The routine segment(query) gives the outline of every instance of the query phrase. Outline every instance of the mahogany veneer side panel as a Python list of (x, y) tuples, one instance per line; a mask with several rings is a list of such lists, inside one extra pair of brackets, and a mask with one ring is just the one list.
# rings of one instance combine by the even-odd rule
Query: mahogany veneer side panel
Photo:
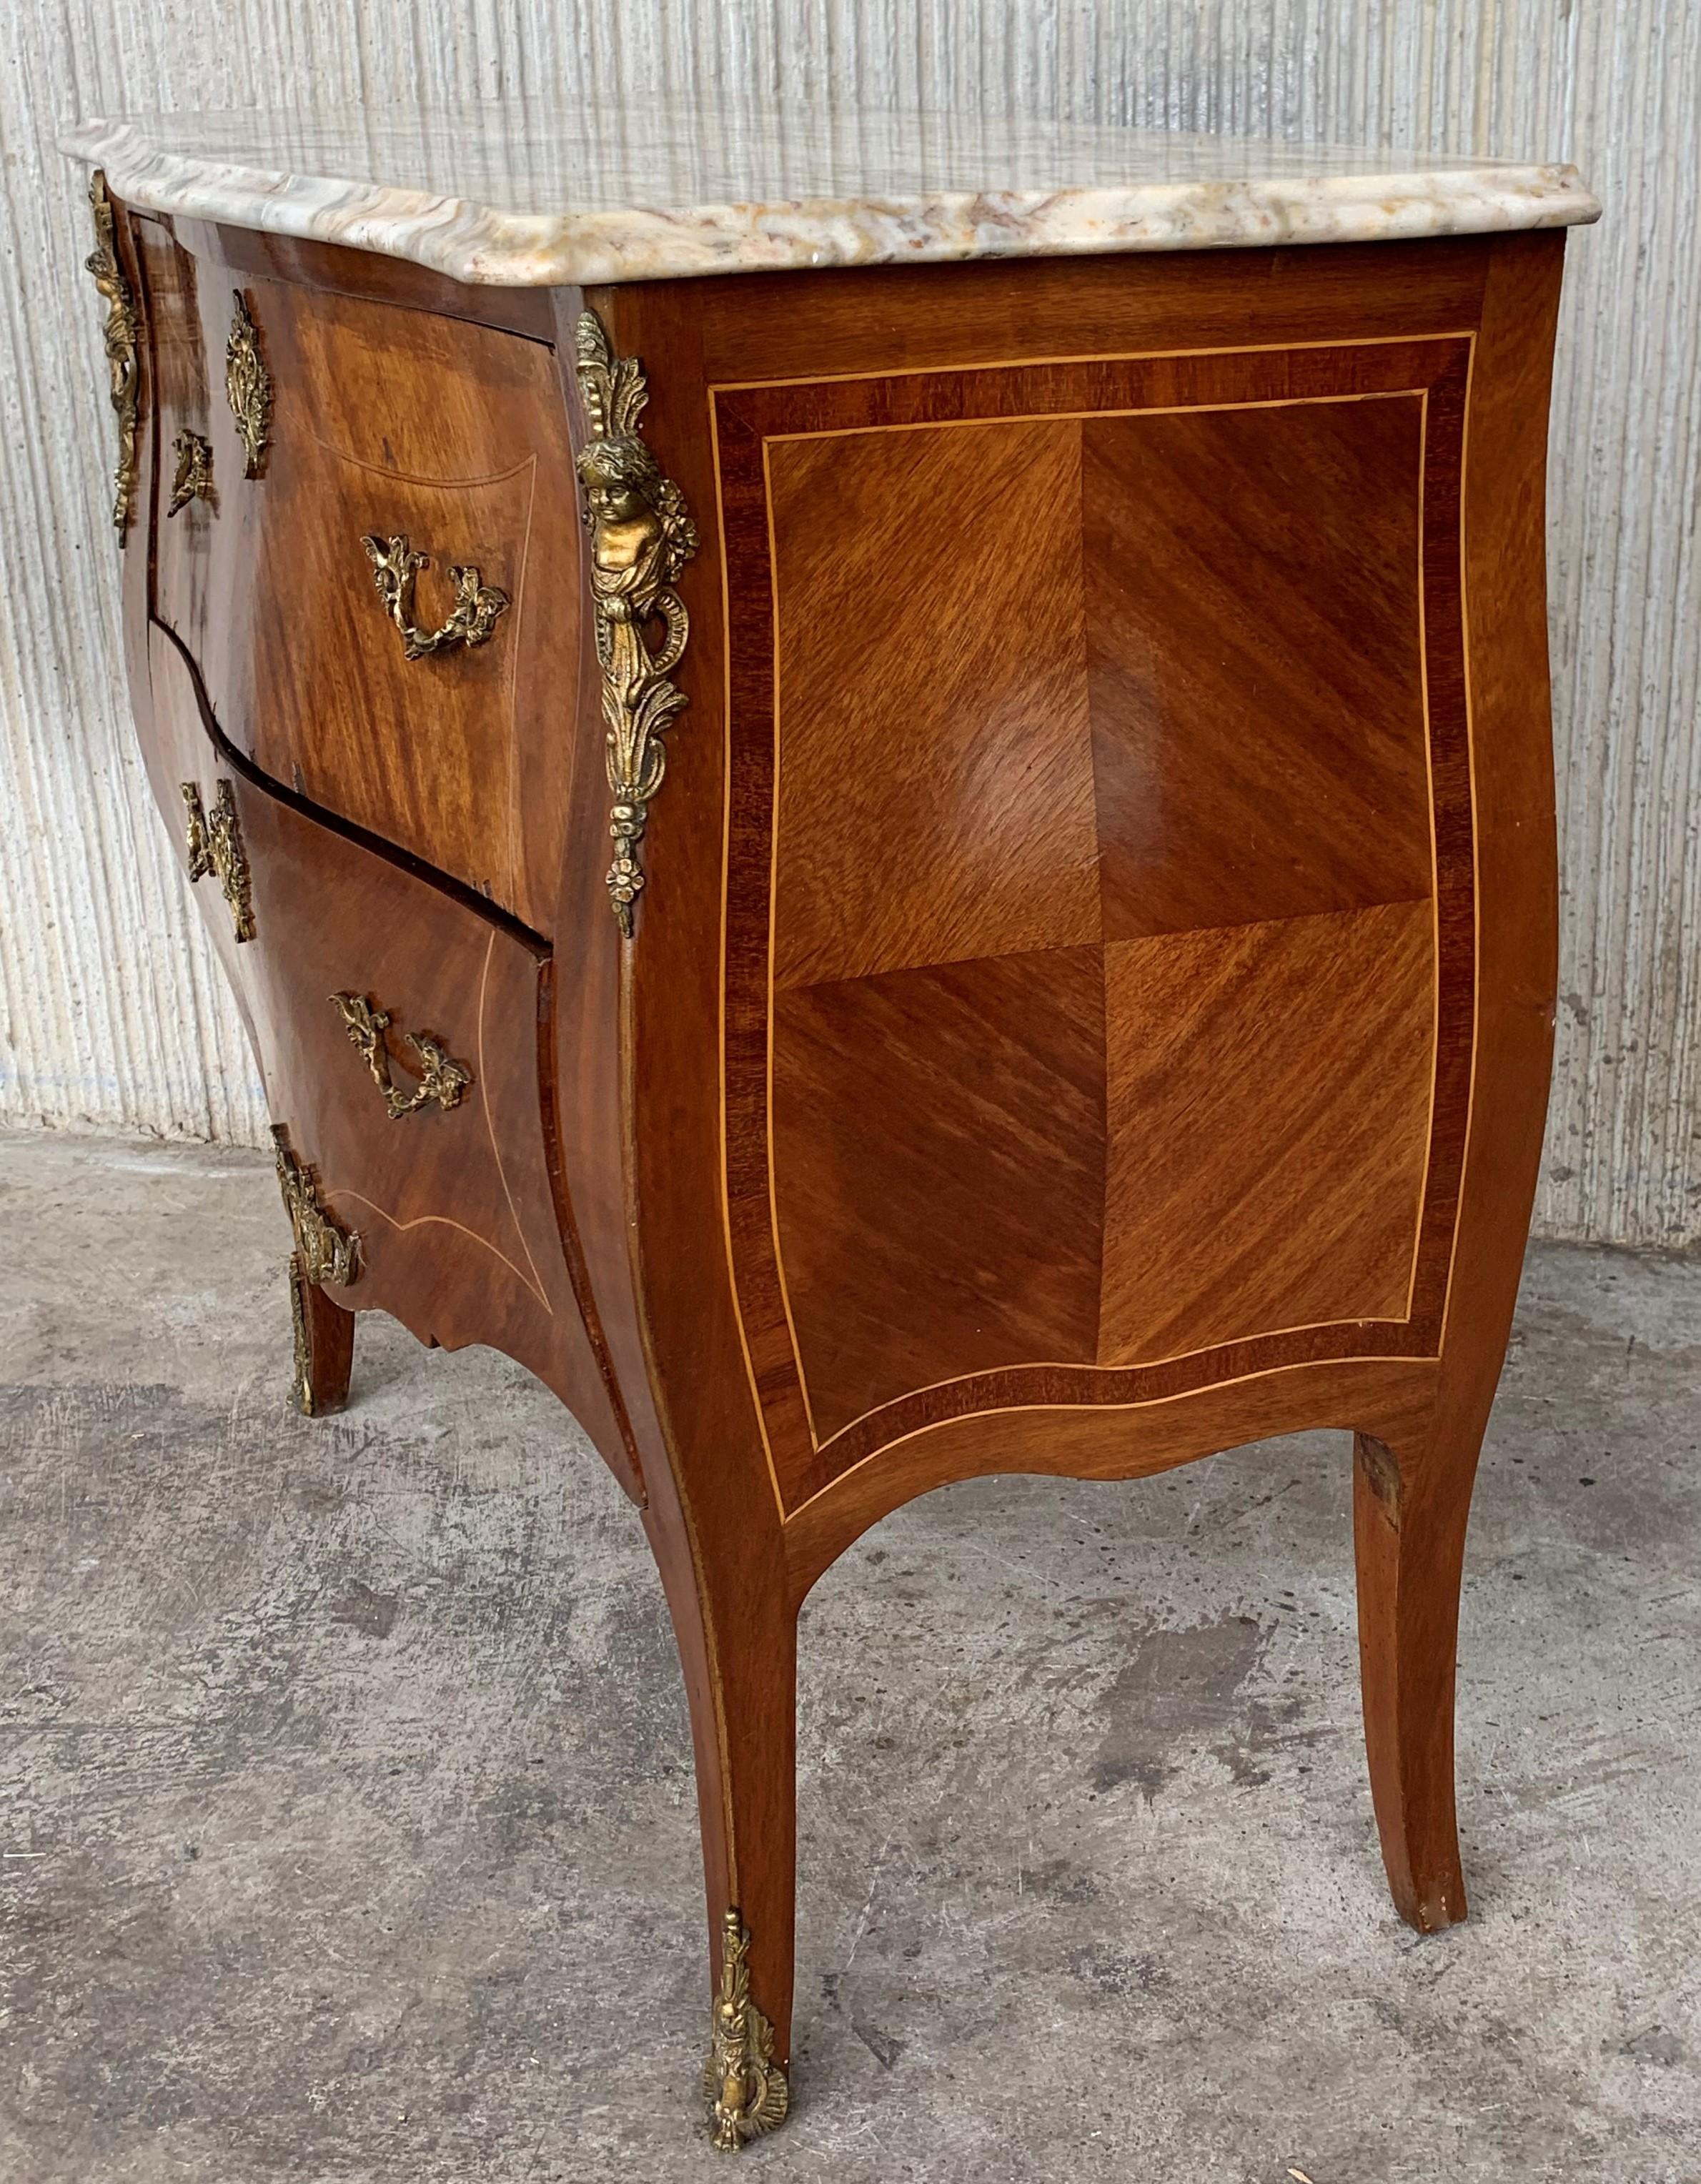
[(1435, 987), (1432, 909), (1427, 900), (1116, 943), (1107, 949), (1110, 1156), (1098, 1363), (1129, 1366), (1297, 1328), (1407, 1318), (1429, 1132)]
[(1107, 939), (1325, 911), (1428, 895), (1431, 871), (1419, 569), (1425, 399), (1404, 396), (1106, 419), (1085, 425), (1084, 504), (1100, 866)]
[(1105, 1209), (1105, 985), (1100, 950), (1087, 947), (1001, 956), (780, 992), (775, 1000), (772, 1118), (778, 1241), (814, 1427), (823, 1438), (945, 1373), (984, 1371), (1040, 1357), (1090, 1364), (1096, 1351)]
[(1080, 432), (1068, 421), (958, 432), (878, 432), (771, 442), (767, 453), (772, 515), (780, 757), (775, 834), (774, 978), (778, 986), (813, 983), (923, 964), (1096, 941), (1099, 921), (1081, 549)]
[[(728, 526), (728, 632), (732, 644), (726, 1044), (727, 1169), (731, 1245), (754, 1383), (767, 1415), (771, 1459), (789, 1506), (820, 1487), (835, 1469), (862, 1460), (882, 1439), (900, 1437), (926, 1423), (1008, 1401), (1124, 1401), (1308, 1357), (1377, 1351), (1434, 1355), (1445, 1284), (1469, 1058), (1471, 968), (1469, 788), (1460, 664), (1462, 636), (1458, 604), (1457, 474), (1461, 405), (1470, 348), (1462, 339), (1352, 347), (1332, 344), (1303, 352), (1106, 359), (1071, 367), (1047, 363), (996, 372), (918, 373), (899, 380), (846, 380), (774, 388), (745, 388), (716, 398), (716, 417), (724, 515)], [(831, 1352), (833, 1297), (806, 1296), (787, 1278), (758, 1201), (772, 1186), (782, 1233), (788, 1224), (784, 1158), (777, 1136), (770, 1145), (767, 963), (770, 920), (778, 939), (779, 902), (769, 908), (770, 870), (787, 866), (785, 844), (771, 844), (767, 818), (775, 808), (774, 635), (770, 556), (788, 535), (778, 526), (769, 536), (766, 497), (773, 464), (762, 446), (772, 436), (818, 432), (830, 446), (884, 437), (895, 443), (934, 437), (915, 428), (945, 423), (962, 440), (987, 442), (985, 461), (996, 463), (999, 436), (1028, 428), (1005, 421), (1049, 409), (1089, 433), (1122, 434), (1170, 425), (1168, 416), (1117, 412), (1172, 411), (1180, 404), (1182, 426), (1202, 436), (1225, 418), (1250, 450), (1295, 421), (1302, 436), (1301, 458), (1286, 475), (1291, 488), (1319, 471), (1334, 491), (1311, 495), (1325, 512), (1308, 530), (1308, 504), (1291, 511), (1289, 529), (1306, 582), (1322, 582), (1340, 558), (1347, 519), (1343, 487), (1367, 481), (1370, 588), (1380, 577), (1389, 597), (1376, 599), (1367, 661), (1360, 669), (1313, 674), (1308, 687), (1333, 727), (1334, 749), (1325, 767), (1272, 760), (1272, 805), (1304, 805), (1307, 788), (1340, 782), (1334, 816), (1345, 838), (1345, 882), (1327, 869), (1326, 829), (1307, 811), (1311, 853), (1283, 861), (1277, 848), (1237, 872), (1207, 853), (1221, 845), (1191, 838), (1209, 810), (1202, 796), (1190, 800), (1185, 774), (1174, 820), (1176, 850), (1168, 869), (1171, 914), (1196, 922), (1210, 915), (1212, 879), (1218, 879), (1227, 918), (1251, 916), (1260, 905), (1260, 884), (1273, 911), (1294, 910), (1343, 887), (1347, 899), (1427, 896), (1439, 878), (1442, 897), (1435, 917), (1436, 950), (1424, 949), (1424, 972), (1414, 970), (1418, 956), (1403, 939), (1396, 946), (1391, 980), (1402, 996), (1385, 1120), (1397, 1123), (1392, 1140), (1380, 1150), (1364, 1139), (1359, 1179), (1375, 1183), (1377, 1205), (1398, 1205), (1396, 1222), (1376, 1216), (1378, 1241), (1362, 1268), (1364, 1287), (1313, 1278), (1325, 1318), (1307, 1323), (1302, 1295), (1262, 1331), (1230, 1316), (1184, 1360), (1155, 1363), (1136, 1385), (1122, 1369), (1070, 1376), (1056, 1351), (987, 1375), (946, 1362), (943, 1343), (934, 1379), (882, 1410), (841, 1425), (830, 1447), (811, 1426), (806, 1380), (791, 1360), (795, 1326), (817, 1324)], [(1407, 1315), (1404, 1284), (1411, 1265), (1410, 1223), (1419, 1201), (1413, 1162), (1421, 1164), (1425, 1117), (1419, 1112), (1410, 1060), (1421, 1048), (1437, 1056), (1444, 1079), (1437, 1101), (1436, 1152), (1424, 1191), (1422, 1272)], [(860, 854), (867, 866), (857, 900), (878, 900), (878, 883), (892, 878), (878, 828), (860, 833), (854, 810), (845, 820), (846, 862)], [(1101, 869), (1138, 831), (1143, 816), (1100, 788), (1099, 844)], [(1243, 620), (1265, 607), (1279, 626), (1283, 598), (1261, 599), (1258, 588), (1263, 564), (1273, 560), (1283, 584), (1294, 580), (1271, 546), (1262, 557), (1249, 550), (1248, 600), (1230, 603)], [(859, 625), (871, 649), (881, 641), (880, 604), (900, 575), (890, 562), (882, 565), (880, 589), (865, 597)], [(1423, 765), (1423, 696), (1426, 667), (1432, 695), (1429, 727), (1439, 822), (1432, 840)], [(1314, 1269), (1326, 1258), (1327, 1223), (1343, 1202), (1332, 1195), (1319, 1206)], [(878, 1167), (874, 1110), (858, 1126), (870, 1178)], [(1107, 1366), (1124, 1355), (1127, 1331), (1117, 1325), (1114, 1300), (1108, 1308)], [(1291, 685), (1304, 679), (1304, 668), (1282, 658), (1279, 630), (1266, 646)], [(786, 676), (778, 677), (780, 779), (784, 779)], [(1168, 765), (1185, 769), (1191, 749), (1177, 722)], [(1422, 578), (1432, 603), (1419, 619), (1419, 507), (1422, 507)], [(824, 1238), (803, 1245), (816, 1267), (827, 1263), (832, 1249)], [(1431, 974), (1440, 981), (1439, 1020), (1419, 988)], [(1314, 410), (1352, 412), (1358, 422), (1313, 424)], [(849, 709), (828, 716), (844, 736), (855, 736)], [(776, 1086), (786, 1075), (782, 1043), (775, 1042), (773, 1067)], [(1362, 752), (1370, 788), (1353, 779), (1354, 760)], [(925, 587), (933, 565), (923, 556), (913, 580)], [(1162, 830), (1166, 817), (1160, 794), (1150, 827)], [(1211, 755), (1208, 723), (1199, 763), (1207, 770)], [(1280, 532), (1274, 508), (1266, 503), (1266, 530)], [(814, 1224), (800, 1216), (791, 1224), (806, 1239)], [(1362, 422), (1371, 410), (1389, 411), (1389, 421)], [(1107, 893), (1107, 906), (1123, 907), (1124, 891)], [(1113, 704), (1106, 733), (1113, 737), (1120, 727)], [(871, 745), (877, 756), (891, 749), (890, 738)], [(1388, 1311), (1397, 1324), (1370, 1329)], [(1173, 521), (1165, 542), (1172, 547), (1180, 526)], [(1430, 912), (1407, 921), (1415, 934)], [(1186, 1148), (1178, 1144), (1173, 1158), (1185, 1165)], [(1430, 1025), (1437, 1020), (1442, 1034), (1430, 1043)], [(1420, 627), (1427, 642), (1422, 660), (1417, 647)], [(952, 822), (947, 817), (940, 832), (950, 840)], [(777, 589), (786, 595), (783, 563)], [(1232, 1256), (1232, 1239), (1218, 1247)]]
[(1465, 1424), (1486, 1415), (1500, 1370), (1536, 1188), (1551, 1065), (1557, 981), (1558, 889), (1545, 587), (1547, 423), (1564, 248), (1562, 232), (1499, 237), (1490, 249), (1483, 320), (1470, 385), (1462, 528), (1469, 637), (1471, 791), (1475, 867), (1481, 877), (1477, 933), (1479, 989), (1474, 1030), (1477, 1094), (1470, 1106), (1445, 1338), (1459, 1368), (1452, 1396)]

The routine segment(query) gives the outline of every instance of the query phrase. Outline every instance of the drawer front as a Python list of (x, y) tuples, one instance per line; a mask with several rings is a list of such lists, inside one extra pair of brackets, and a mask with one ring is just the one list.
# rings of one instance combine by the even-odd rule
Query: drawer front
[(228, 698), (233, 688), (232, 623), (215, 604), (215, 538), (233, 536), (242, 520), (243, 450), (215, 365), (220, 359), (204, 337), (198, 261), (177, 246), (163, 220), (133, 215), (132, 231), (142, 282), (152, 359), (156, 457), (144, 482), (152, 543), (150, 605), (156, 616), (191, 644), (208, 688)]
[[(144, 264), (160, 404), (154, 610), (197, 659), (220, 728), (277, 782), (472, 887), (535, 929), (545, 929), (560, 858), (574, 738), (562, 731), (563, 695), (576, 688), (581, 532), (554, 350), (547, 344), (457, 320), (243, 276), (184, 252), (157, 226)], [(199, 434), (210, 454), (210, 490), (172, 510), (180, 433)], [(236, 398), (226, 386), (232, 342), (239, 356)]]
[(551, 1174), (551, 962), (547, 952), (236, 773), (204, 731), (192, 671), (166, 632), (155, 629), (149, 650), (153, 722), (145, 737), (155, 794), (176, 838), (243, 1006), (285, 1160), (337, 1237), (358, 1239), (326, 1280), (339, 1303), (388, 1309), (423, 1340), (450, 1348), (488, 1341), (526, 1364), (566, 1401), (626, 1484), (634, 1480), (574, 1290)]

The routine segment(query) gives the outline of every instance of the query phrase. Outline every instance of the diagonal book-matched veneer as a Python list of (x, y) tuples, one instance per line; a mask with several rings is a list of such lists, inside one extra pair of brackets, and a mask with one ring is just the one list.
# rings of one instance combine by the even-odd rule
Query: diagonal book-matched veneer
[(783, 2119), (793, 1990), (795, 1620), (812, 1582), (871, 1524), (940, 1482), (1001, 1470), (1127, 1479), (1299, 1427), (1352, 1430), (1366, 1741), (1384, 1857), (1399, 1911), (1425, 1930), (1464, 1915), (1452, 1784), (1454, 1635), (1471, 1479), (1509, 1329), (1542, 1133), (1554, 994), (1555, 876), (1543, 574), (1545, 418), (1564, 228), (1598, 211), (1570, 168), (1439, 162), (920, 115), (596, 116), (518, 104), (430, 114), (87, 123), (67, 146), (92, 165), (131, 687), (152, 783), (227, 966), (265, 1078), (292, 1232), (298, 1397), (312, 1412), (343, 1401), (355, 1311), (382, 1306), (431, 1342), (499, 1346), (560, 1395), (633, 1500), (659, 1562), (691, 1699), (711, 1947), (711, 2130), (730, 2148)]

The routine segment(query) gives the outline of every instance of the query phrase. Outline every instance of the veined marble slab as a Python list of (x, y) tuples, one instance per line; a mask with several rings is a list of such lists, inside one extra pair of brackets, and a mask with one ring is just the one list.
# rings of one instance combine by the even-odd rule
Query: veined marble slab
[(784, 110), (707, 118), (701, 109), (644, 105), (611, 114), (552, 102), (515, 101), (438, 109), (294, 115), (248, 112), (87, 120), (62, 140), (66, 153), (104, 169), (113, 193), (138, 207), (414, 259), (465, 283), (545, 287), (834, 265), (1406, 239), (1588, 223), (1601, 209), (1572, 166), (1260, 143), (1233, 138), (943, 114)]

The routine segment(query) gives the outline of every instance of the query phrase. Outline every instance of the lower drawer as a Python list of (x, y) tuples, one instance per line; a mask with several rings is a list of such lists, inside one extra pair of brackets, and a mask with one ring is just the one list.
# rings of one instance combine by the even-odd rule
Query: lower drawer
[(551, 961), (545, 949), (235, 773), (204, 727), (192, 671), (169, 635), (155, 628), (149, 641), (152, 721), (144, 733), (154, 792), (175, 832), (243, 1009), (261, 1069), (282, 1164), (337, 1234), (358, 1240), (340, 1254), (324, 1285), (345, 1306), (385, 1308), (425, 1341), (450, 1348), (485, 1341), (524, 1362), (566, 1401), (629, 1489), (636, 1485), (574, 1290), (551, 1169)]

